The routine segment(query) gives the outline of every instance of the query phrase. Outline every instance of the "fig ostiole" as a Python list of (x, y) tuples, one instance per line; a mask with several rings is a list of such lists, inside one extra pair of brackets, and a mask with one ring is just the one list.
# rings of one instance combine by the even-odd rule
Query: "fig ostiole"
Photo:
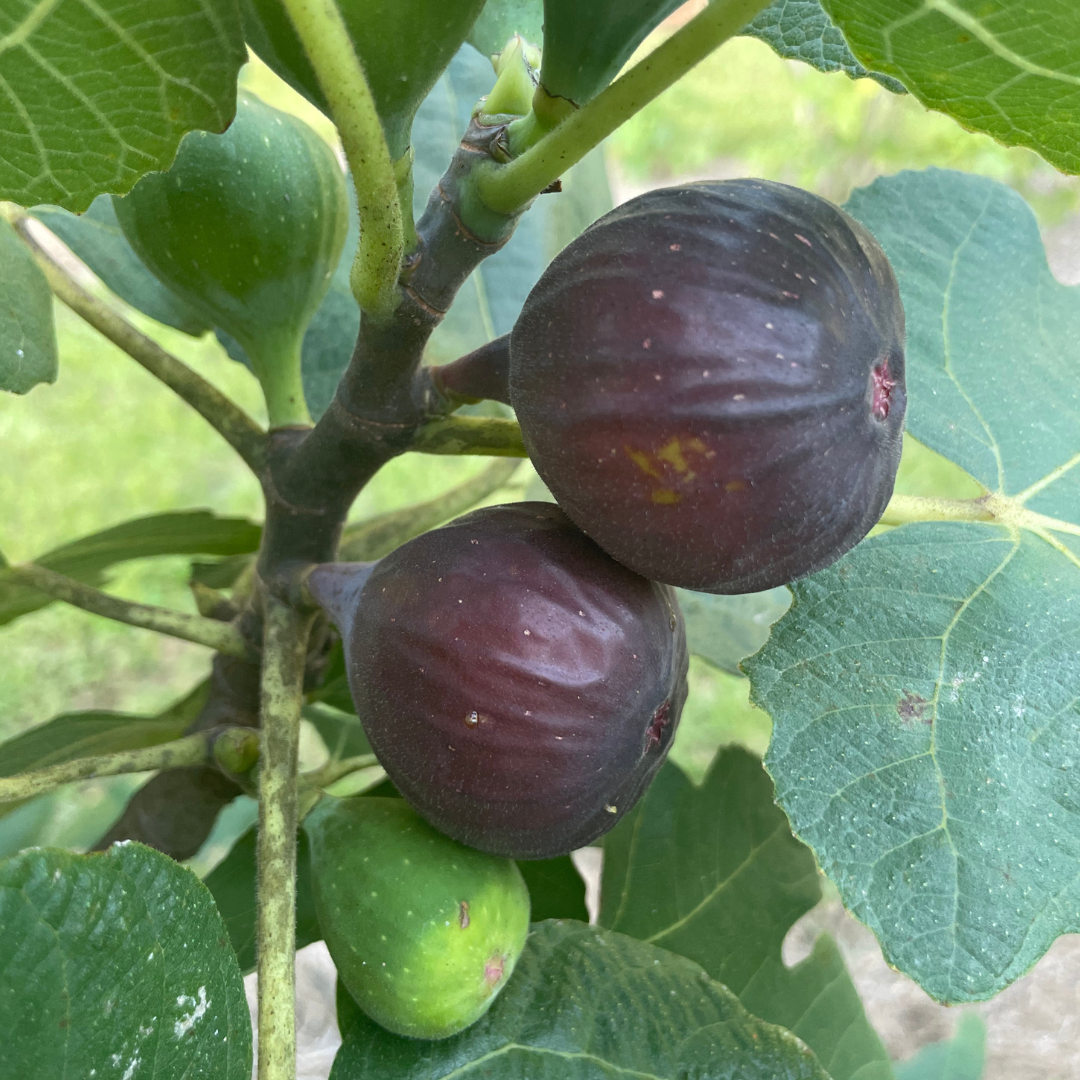
[(425, 1039), (447, 1038), (472, 1024), (486, 1012), (509, 978), (522, 951), (529, 927), (530, 899), (523, 877), (513, 862), (468, 848), (434, 830), (400, 799), (371, 797), (336, 798), (326, 795), (303, 822), (310, 844), (313, 893), (319, 924), (343, 985), (368, 1017), (396, 1034)]
[(301, 348), (308, 325), (324, 298), (342, 252), (348, 224), (348, 206), (344, 174), (333, 151), (306, 123), (267, 105), (249, 93), (238, 94), (236, 118), (223, 135), (194, 130), (182, 140), (175, 162), (167, 172), (146, 174), (126, 197), (112, 199), (120, 226), (137, 254), (161, 282), (243, 346), (266, 397), (271, 428), (310, 423), (301, 380)]
[(667, 755), (687, 693), (687, 652), (683, 619), (672, 589), (636, 574), (609, 557), (552, 503), (522, 503), (481, 509), (413, 539), (372, 565), (318, 567), (309, 577), (309, 588), (342, 630), (350, 691), (372, 748), (401, 795), (433, 826), (455, 839), (491, 854), (521, 859), (545, 859), (585, 846), (610, 829), (638, 800)]
[(805, 191), (762, 180), (695, 183), (647, 192), (598, 220), (554, 259), (530, 294), (510, 337), (509, 391), (533, 465), (570, 518), (614, 558), (640, 574), (686, 588), (719, 593), (751, 592), (781, 585), (831, 564), (867, 534), (889, 501), (901, 452), (904, 409), (904, 318), (897, 283), (884, 253), (869, 232), (835, 205)]

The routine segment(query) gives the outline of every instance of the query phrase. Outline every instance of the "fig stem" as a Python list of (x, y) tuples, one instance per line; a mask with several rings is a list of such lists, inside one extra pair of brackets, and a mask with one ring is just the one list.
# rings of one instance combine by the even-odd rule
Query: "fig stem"
[(468, 416), (446, 416), (428, 420), (417, 429), (409, 449), (415, 452), (442, 455), (482, 455), (524, 458), (528, 456), (518, 423), (510, 419)]
[(31, 585), (55, 599), (112, 620), (206, 646), (217, 652), (257, 663), (257, 652), (235, 625), (196, 615), (126, 600), (116, 597), (45, 567), (31, 563), (25, 563), (11, 568)]
[(330, 107), (356, 187), (361, 227), (360, 240), (350, 278), (351, 289), (361, 309), (380, 320), (388, 318), (399, 303), (398, 279), (404, 253), (404, 226), (398, 180), (372, 93), (343, 18), (334, 0), (281, 0), (313, 68), (320, 87)]
[(388, 512), (345, 528), (337, 557), (343, 561), (374, 561), (384, 556), (406, 541), (467, 511), (508, 483), (520, 466), (518, 460), (496, 460), (477, 475), (434, 499), (395, 511)]
[(324, 788), (352, 773), (364, 769), (379, 765), (377, 757), (373, 754), (355, 756), (335, 761), (329, 762), (320, 768), (305, 774), (302, 778), (303, 785), (317, 788)]
[[(217, 737), (223, 734), (223, 729), (218, 728), (190, 735), (160, 745), (76, 759), (29, 772), (0, 778), (0, 803), (30, 798), (79, 780), (204, 764), (213, 761), (213, 746)], [(245, 730), (228, 728), (224, 731)]]
[(274, 342), (272, 348), (260, 350), (254, 343), (243, 342), (262, 390), (267, 407), (269, 428), (312, 426), (312, 420), (307, 406), (302, 379), (302, 363), (301, 358), (302, 334), (292, 339), (284, 339)]
[(705, 9), (580, 109), (544, 135), (520, 156), (504, 166), (489, 164), (477, 176), (477, 190), (484, 203), (494, 212), (508, 214), (520, 210), (603, 140), (729, 38), (737, 34), (771, 0), (712, 0)]
[(985, 497), (976, 499), (951, 499), (905, 495), (893, 495), (880, 519), (879, 524), (897, 526), (905, 524), (932, 521), (994, 521), (996, 516), (993, 510), (987, 503)]
[(258, 942), (258, 1080), (296, 1080), (295, 973), (296, 834), (298, 823), (298, 748), (307, 644), (314, 616), (299, 612), (271, 595), (265, 597), (263, 664), (261, 682), (262, 746), (260, 760), (257, 848)]
[[(138, 330), (109, 305), (80, 286), (35, 234), (39, 230), (48, 234), (51, 246), (62, 243), (27, 213), (18, 213), (13, 223), (47, 278), (52, 291), (64, 304), (168, 387), (197, 412), (222, 436), (254, 473), (260, 474), (265, 465), (267, 456), (266, 433), (243, 409), (183, 362)], [(66, 259), (77, 262), (76, 257), (65, 249)]]

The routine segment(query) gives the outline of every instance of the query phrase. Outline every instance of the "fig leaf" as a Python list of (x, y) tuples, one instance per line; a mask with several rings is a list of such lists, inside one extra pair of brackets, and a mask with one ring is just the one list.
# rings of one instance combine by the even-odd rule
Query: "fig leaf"
[(1076, 44), (1080, 36), (1080, 7), (1068, 0), (1028, 0), (1022, 6), (999, 0), (978, 4), (944, 0), (822, 0), (825, 9), (844, 34), (856, 58), (868, 68), (900, 80), (925, 106), (947, 113), (967, 129), (986, 133), (1005, 145), (1030, 147), (1062, 172), (1080, 174), (1080, 72)]
[(51, 294), (48, 282), (10, 223), (0, 217), (0, 390), (24, 394), (40, 383), (54, 383), (58, 373), (58, 355)]
[(149, 4), (132, 4), (126, 0), (5, 5), (2, 23), (5, 46), (0, 51), (0, 85), (6, 87), (0, 120), (4, 135), (0, 150), (0, 198), (28, 206), (52, 202), (77, 213), (86, 210), (99, 193), (126, 193), (145, 172), (169, 167), (183, 134), (194, 129), (222, 132), (234, 117), (237, 72), (247, 59), (234, 0), (157, 0)]
[(141, 844), (129, 843), (92, 856), (38, 848), (0, 862), (0, 1029), (4, 1032), (4, 1072), (10, 1076), (63, 1076), (76, 1061), (81, 1072), (162, 1080), (183, 1076), (213, 1076), (222, 1080), (249, 1080), (252, 1066), (251, 1023), (240, 972), (210, 894), (190, 871)]
[(822, 934), (809, 957), (790, 969), (781, 960), (781, 945), (790, 927), (820, 899), (820, 886), (812, 852), (792, 836), (786, 818), (773, 802), (773, 786), (757, 757), (737, 747), (720, 751), (701, 787), (693, 785), (676, 765), (667, 764), (641, 801), (605, 841), (600, 924), (688, 957), (739, 996), (743, 1006), (762, 1019), (786, 1027), (808, 1044), (834, 1080), (892, 1080), (887, 1052), (865, 1016), (859, 997), (833, 940)]
[(752, 700), (771, 714), (775, 727), (766, 762), (796, 835), (809, 844), (850, 910), (876, 933), (887, 959), (939, 1000), (955, 1003), (989, 998), (1029, 970), (1059, 934), (1080, 932), (1079, 828), (1080, 704), (1080, 400), (1074, 343), (1080, 338), (1080, 289), (1058, 284), (1048, 267), (1035, 217), (1017, 194), (1001, 183), (959, 172), (931, 170), (882, 179), (854, 194), (847, 208), (875, 233), (895, 268), (908, 320), (909, 424), (914, 437), (967, 470), (1003, 508), (1000, 520), (910, 523), (871, 538), (827, 570), (792, 586), (795, 600), (761, 652), (744, 664), (752, 680)]
[(344, 1043), (334, 1063), (333, 1080), (357, 1080), (376, 1075), (382, 1080), (436, 1080), (449, 1076), (483, 1075), (486, 1080), (516, 1080), (524, 1076), (547, 1075), (573, 1080), (592, 1080), (598, 1076), (705, 1077), (745, 1080), (827, 1080), (827, 1075), (809, 1050), (790, 1033), (751, 1016), (728, 989), (709, 978), (697, 964), (655, 946), (610, 931), (572, 921), (551, 921), (535, 924), (514, 975), (487, 1015), (465, 1032), (431, 1044), (400, 1038), (377, 1027), (356, 1009), (338, 1009)]

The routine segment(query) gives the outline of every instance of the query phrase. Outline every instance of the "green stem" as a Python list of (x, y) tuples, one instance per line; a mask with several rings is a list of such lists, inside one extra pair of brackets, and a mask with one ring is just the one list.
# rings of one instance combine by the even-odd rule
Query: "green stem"
[(714, 0), (698, 15), (608, 87), (508, 165), (490, 165), (476, 178), (481, 201), (497, 213), (509, 214), (519, 210), (587, 154), (594, 147), (728, 39), (738, 33), (771, 0)]
[(361, 229), (360, 242), (351, 274), (352, 291), (362, 310), (379, 319), (389, 318), (399, 300), (398, 281), (404, 249), (402, 211), (394, 167), (369, 84), (335, 0), (282, 0), (313, 68), (339, 133), (357, 191)]
[(499, 461), (494, 462), (477, 475), (432, 500), (383, 514), (345, 527), (337, 555), (340, 561), (365, 562), (377, 560), (410, 539), (468, 510), (507, 484), (520, 466), (519, 460)]
[(448, 416), (429, 420), (418, 428), (409, 451), (440, 455), (482, 455), (516, 457), (523, 458), (529, 456), (522, 440), (520, 427), (516, 421), (498, 418), (462, 416)]
[(377, 757), (373, 754), (356, 756), (330, 762), (318, 769), (304, 775), (302, 780), (305, 787), (324, 788), (350, 774), (359, 770), (369, 768), (379, 764)]
[(985, 497), (977, 499), (949, 499), (893, 494), (878, 524), (897, 526), (912, 523), (932, 521), (995, 521), (997, 516)]
[(306, 402), (302, 378), (302, 335), (292, 340), (281, 340), (279, 348), (260, 353), (254, 345), (244, 342), (245, 349), (252, 361), (254, 371), (262, 389), (267, 406), (269, 427), (273, 429), (286, 427), (311, 426), (312, 420)]
[(29, 214), (16, 215), (14, 223), (48, 280), (53, 293), (67, 306), (161, 381), (203, 417), (229, 444), (256, 475), (262, 471), (266, 460), (266, 436), (258, 424), (228, 397), (182, 362), (139, 331), (108, 305), (82, 288), (38, 241), (29, 227)]
[(262, 750), (260, 757), (257, 891), (258, 897), (258, 1080), (296, 1080), (295, 998), (295, 926), (298, 748), (306, 651), (313, 615), (298, 612), (270, 595), (266, 600), (261, 700)]
[(160, 745), (73, 760), (31, 772), (0, 778), (0, 803), (30, 798), (72, 782), (86, 779), (204, 764), (212, 759), (212, 748), (218, 731), (205, 731)]
[(109, 619), (202, 645), (223, 654), (251, 661), (257, 660), (257, 653), (235, 626), (205, 617), (125, 600), (111, 595), (64, 575), (35, 564), (27, 563), (11, 568), (39, 590), (56, 599)]

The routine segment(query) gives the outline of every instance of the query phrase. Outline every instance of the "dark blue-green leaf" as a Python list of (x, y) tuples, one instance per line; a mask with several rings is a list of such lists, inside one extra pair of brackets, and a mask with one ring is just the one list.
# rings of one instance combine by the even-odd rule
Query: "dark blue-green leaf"
[(826, 73), (842, 71), (852, 78), (872, 78), (894, 93), (906, 93), (905, 86), (895, 78), (866, 68), (853, 55), (841, 32), (821, 6), (820, 0), (776, 0), (760, 12), (742, 31), (744, 35), (758, 38), (768, 44), (783, 58), (801, 60)]
[[(985, 505), (997, 519), (910, 523), (867, 541), (827, 570), (793, 585), (794, 603), (761, 652), (744, 664), (752, 680), (753, 698), (775, 721), (767, 762), (796, 834), (811, 846), (849, 908), (877, 934), (888, 960), (942, 1001), (985, 1000), (1029, 970), (1059, 934), (1080, 931), (1080, 496), (1080, 370), (1074, 356), (1080, 333), (1080, 289), (1062, 286), (1050, 274), (1034, 215), (1005, 185), (962, 173), (931, 171), (885, 178), (853, 196), (847, 208), (876, 234), (896, 270), (908, 322), (908, 423), (915, 437), (966, 469), (989, 490)], [(935, 507), (916, 503), (907, 506), (913, 519)]]
[(676, 589), (680, 607), (685, 619), (688, 646), (691, 653), (732, 674), (739, 674), (739, 662), (759, 650), (767, 639), (772, 624), (784, 614), (790, 606), (791, 596), (787, 588), (782, 586), (765, 592), (739, 595), (716, 595)]
[(132, 1080), (182, 1080), (186, 1077), (213, 1077), (217, 1080), (250, 1080), (252, 1061), (251, 1025), (240, 971), (223, 925), (207, 890), (192, 873), (150, 848), (130, 842), (90, 856), (45, 849), (32, 850), (0, 862), (0, 1029), (5, 1037), (0, 1074), (7, 1078), (95, 1076)]
[(956, 1034), (952, 1039), (927, 1046), (913, 1058), (895, 1066), (897, 1080), (982, 1080), (985, 1055), (986, 1027), (977, 1013), (967, 1012), (960, 1017)]
[(468, 42), (486, 57), (499, 53), (513, 34), (519, 34), (532, 44), (542, 45), (543, 9), (543, 0), (488, 0), (469, 35)]
[(782, 942), (793, 924), (820, 900), (819, 880), (812, 852), (792, 836), (786, 817), (773, 801), (773, 786), (757, 757), (733, 746), (721, 751), (700, 788), (693, 785), (675, 765), (668, 763), (638, 804), (605, 839), (600, 924), (689, 957), (735, 993), (748, 1011), (791, 1030), (808, 1044), (834, 1080), (892, 1080), (888, 1054), (870, 1024), (834, 942), (823, 934), (810, 957), (789, 970), (781, 959)]
[(58, 371), (58, 355), (52, 305), (52, 294), (44, 274), (7, 220), (0, 216), (0, 390), (25, 394), (38, 384), (55, 382)]
[[(134, 559), (171, 555), (210, 555), (227, 556), (256, 551), (261, 534), (260, 527), (244, 519), (220, 518), (208, 510), (164, 513), (130, 521), (59, 547), (37, 558), (37, 563), (86, 583), (96, 585), (101, 582), (103, 572), (111, 566)], [(11, 569), (0, 569), (0, 626), (52, 602), (51, 598), (27, 585)]]
[(338, 1009), (343, 1041), (330, 1080), (436, 1080), (453, 1077), (457, 1080), (599, 1080), (606, 1077), (634, 1077), (652, 1080), (829, 1080), (811, 1053), (789, 1033), (750, 1016), (731, 993), (689, 960), (633, 939), (581, 923), (551, 921), (535, 925), (513, 975), (487, 1015), (460, 1035), (432, 1042), (401, 1038), (380, 1028), (353, 1008)]

